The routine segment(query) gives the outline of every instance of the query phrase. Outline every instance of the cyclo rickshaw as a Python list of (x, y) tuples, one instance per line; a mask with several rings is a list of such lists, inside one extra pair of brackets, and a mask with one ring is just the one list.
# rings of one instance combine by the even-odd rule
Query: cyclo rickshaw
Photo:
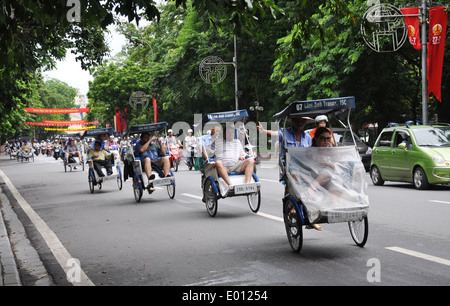
[[(152, 173), (156, 177), (150, 181), (143, 170), (143, 163), (139, 157), (135, 157), (133, 147), (131, 149), (127, 151), (124, 162), (128, 165), (127, 170), (128, 176), (131, 176), (133, 180), (133, 189), (136, 202), (140, 202), (143, 194), (144, 190), (148, 190), (149, 194), (152, 194), (151, 187), (162, 187), (166, 186), (169, 197), (173, 199), (175, 195), (175, 179), (173, 171), (170, 169), (170, 177), (165, 177), (162, 169), (152, 161), (151, 168), (152, 166)], [(167, 121), (158, 123), (146, 124), (141, 125), (131, 126), (127, 134), (138, 134), (146, 132), (158, 136), (160, 131), (165, 130), (168, 125)]]
[[(102, 185), (105, 181), (112, 180), (116, 180), (117, 184), (119, 190), (121, 190), (123, 185), (123, 177), (121, 168), (119, 164), (120, 156), (115, 153), (111, 155), (112, 175), (107, 175), (100, 177), (94, 167), (94, 162), (92, 158), (88, 158), (86, 163), (87, 163), (89, 168), (88, 173), (88, 180), (90, 192), (93, 193), (96, 185), (98, 189), (102, 189)], [(92, 137), (96, 138), (101, 135), (110, 135), (114, 133), (113, 128), (99, 128), (97, 129), (89, 129), (83, 134), (82, 138), (87, 137)], [(106, 169), (102, 166), (102, 172), (105, 174)], [(92, 148), (88, 148), (87, 152), (88, 154), (90, 150), (94, 150)]]
[(77, 166), (81, 166), (82, 171), (84, 171), (84, 158), (83, 153), (81, 150), (77, 150), (80, 152), (81, 160), (78, 161), (74, 158), (77, 157), (78, 159), (78, 155), (73, 152), (70, 153), (66, 161), (66, 148), (72, 138), (73, 137), (69, 137), (66, 143), (66, 144), (65, 148), (63, 143), (63, 148), (59, 147), (58, 149), (56, 147), (56, 145), (48, 144), (47, 152), (47, 156), (51, 156), (53, 154), (54, 158), (57, 159), (54, 150), (60, 150), (58, 151), (58, 155), (62, 158), (65, 172), (67, 172), (67, 168), (71, 171), (77, 168), (75, 167)]
[[(345, 98), (328, 99), (293, 102), (282, 111), (272, 116), (276, 122), (283, 121), (283, 136), (284, 148), (280, 155), (279, 165), (280, 173), (280, 180), (285, 186), (285, 195), (283, 199), (283, 214), (286, 232), (291, 247), (296, 253), (301, 250), (303, 242), (303, 226), (311, 226), (311, 224), (348, 222), (351, 235), (356, 245), (363, 247), (367, 241), (369, 200), (366, 193), (367, 185), (364, 166), (359, 156), (354, 135), (350, 123), (350, 110), (355, 107), (355, 97), (343, 97)], [(355, 146), (329, 147), (286, 147), (286, 123), (289, 119), (297, 117), (308, 117), (318, 115), (325, 115), (336, 118), (341, 123), (347, 113), (347, 125), (350, 130)], [(326, 177), (325, 183), (321, 185), (318, 181), (319, 177)]]
[[(245, 177), (244, 173), (232, 172), (228, 174), (232, 185), (228, 186), (218, 172), (216, 168), (216, 162), (214, 157), (204, 160), (201, 153), (197, 159), (197, 167), (201, 173), (201, 185), (203, 192), (203, 198), (205, 202), (207, 212), (211, 217), (215, 217), (218, 207), (218, 199), (237, 196), (246, 196), (250, 209), (255, 213), (259, 211), (261, 200), (260, 189), (261, 185), (254, 169), (250, 183), (245, 183)], [(203, 129), (206, 125), (212, 128), (217, 124), (226, 124), (228, 129), (232, 127), (229, 125), (234, 125), (235, 131), (235, 138), (241, 138), (243, 135), (249, 143), (249, 138), (243, 123), (247, 119), (248, 115), (247, 110), (238, 110), (225, 112), (211, 113), (204, 116), (201, 123)], [(246, 146), (251, 149), (246, 158), (254, 158), (256, 156), (252, 150), (253, 146)], [(207, 156), (208, 154), (207, 149), (202, 142), (202, 152)]]

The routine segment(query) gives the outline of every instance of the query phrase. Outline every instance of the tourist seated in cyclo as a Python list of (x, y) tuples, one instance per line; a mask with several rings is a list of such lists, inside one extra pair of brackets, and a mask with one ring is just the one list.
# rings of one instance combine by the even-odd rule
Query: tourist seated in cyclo
[[(78, 156), (80, 165), (83, 161), (81, 153), (78, 147), (75, 143), (75, 141), (72, 137), (70, 140), (69, 138), (68, 144), (65, 149), (65, 159), (66, 163), (69, 163), (69, 157), (74, 155)], [(73, 168), (76, 169), (76, 167)]]
[(99, 177), (103, 177), (105, 176), (101, 169), (102, 166), (105, 167), (108, 176), (112, 174), (113, 173), (112, 168), (111, 157), (114, 155), (102, 149), (101, 150), (102, 142), (98, 140), (97, 139), (94, 143), (94, 149), (89, 151), (88, 156), (87, 154), (88, 159), (92, 157), (94, 168), (99, 176)]
[(142, 132), (140, 139), (136, 143), (134, 150), (135, 157), (140, 157), (143, 164), (143, 167), (148, 179), (153, 180), (155, 176), (152, 172), (152, 162), (164, 171), (164, 177), (171, 177), (170, 170), (170, 164), (169, 157), (165, 155), (166, 147), (161, 142), (155, 135), (151, 136), (149, 132)]
[(235, 129), (233, 128), (227, 127), (225, 134), (225, 140), (221, 137), (216, 137), (212, 144), (210, 149), (215, 155), (215, 162), (218, 173), (227, 184), (228, 186), (233, 185), (228, 174), (233, 172), (240, 173), (245, 172), (245, 183), (250, 183), (251, 181), (254, 169), (254, 158), (246, 158), (247, 155), (241, 142), (235, 138)]

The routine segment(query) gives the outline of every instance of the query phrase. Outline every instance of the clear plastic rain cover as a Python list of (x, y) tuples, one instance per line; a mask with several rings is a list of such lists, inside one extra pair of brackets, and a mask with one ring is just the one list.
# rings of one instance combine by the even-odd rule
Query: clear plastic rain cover
[(325, 222), (332, 223), (362, 220), (367, 214), (369, 209), (369, 201), (367, 193), (367, 183), (365, 170), (355, 146), (345, 146), (343, 147), (314, 147), (300, 148), (296, 147), (288, 148), (286, 159), (286, 174), (288, 178), (288, 184), (290, 193), (302, 201), (305, 207), (310, 223), (319, 222)]

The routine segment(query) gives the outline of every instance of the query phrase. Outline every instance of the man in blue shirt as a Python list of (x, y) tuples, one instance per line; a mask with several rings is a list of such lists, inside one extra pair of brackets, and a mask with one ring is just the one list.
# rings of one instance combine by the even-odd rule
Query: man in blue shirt
[(152, 171), (151, 162), (153, 161), (154, 164), (163, 169), (165, 177), (170, 176), (170, 164), (169, 157), (165, 155), (166, 146), (159, 141), (155, 135), (150, 138), (150, 133), (146, 132), (141, 134), (141, 138), (137, 141), (134, 149), (134, 153), (136, 157), (140, 157), (143, 162), (145, 172), (150, 180), (154, 179), (154, 175), (152, 175)]
[[(283, 134), (283, 129), (276, 131), (269, 130), (265, 130), (259, 122), (258, 129), (260, 132), (265, 133), (273, 137), (277, 137), (280, 142), (282, 148), (281, 153), (281, 157), (284, 157), (285, 152), (287, 147), (310, 147), (312, 144), (312, 139), (310, 135), (304, 131), (304, 127), (308, 121), (312, 123), (313, 119), (308, 117), (296, 117), (291, 119), (292, 123), (292, 127), (286, 129), (285, 133), (284, 132)], [(286, 142), (284, 138), (284, 134), (286, 134)]]

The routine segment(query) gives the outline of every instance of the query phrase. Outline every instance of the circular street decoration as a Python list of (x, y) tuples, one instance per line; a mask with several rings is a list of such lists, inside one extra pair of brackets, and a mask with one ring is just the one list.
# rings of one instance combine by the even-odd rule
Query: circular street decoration
[(139, 91), (135, 91), (130, 97), (129, 101), (130, 105), (134, 110), (139, 110), (137, 109), (143, 110), (147, 108), (149, 104), (149, 97), (145, 92)]
[(227, 69), (226, 65), (222, 59), (216, 56), (207, 56), (201, 63), (199, 67), (199, 73), (202, 79), (208, 84), (213, 83), (221, 83), (225, 78), (227, 73)]
[(383, 3), (381, 4), (375, 5), (368, 9), (364, 15), (362, 24), (361, 25), (361, 31), (364, 40), (369, 47), (373, 50), (380, 53), (387, 52), (392, 52), (396, 51), (403, 46), (407, 38), (407, 29), (404, 23), (403, 13), (396, 7), (392, 5)]

